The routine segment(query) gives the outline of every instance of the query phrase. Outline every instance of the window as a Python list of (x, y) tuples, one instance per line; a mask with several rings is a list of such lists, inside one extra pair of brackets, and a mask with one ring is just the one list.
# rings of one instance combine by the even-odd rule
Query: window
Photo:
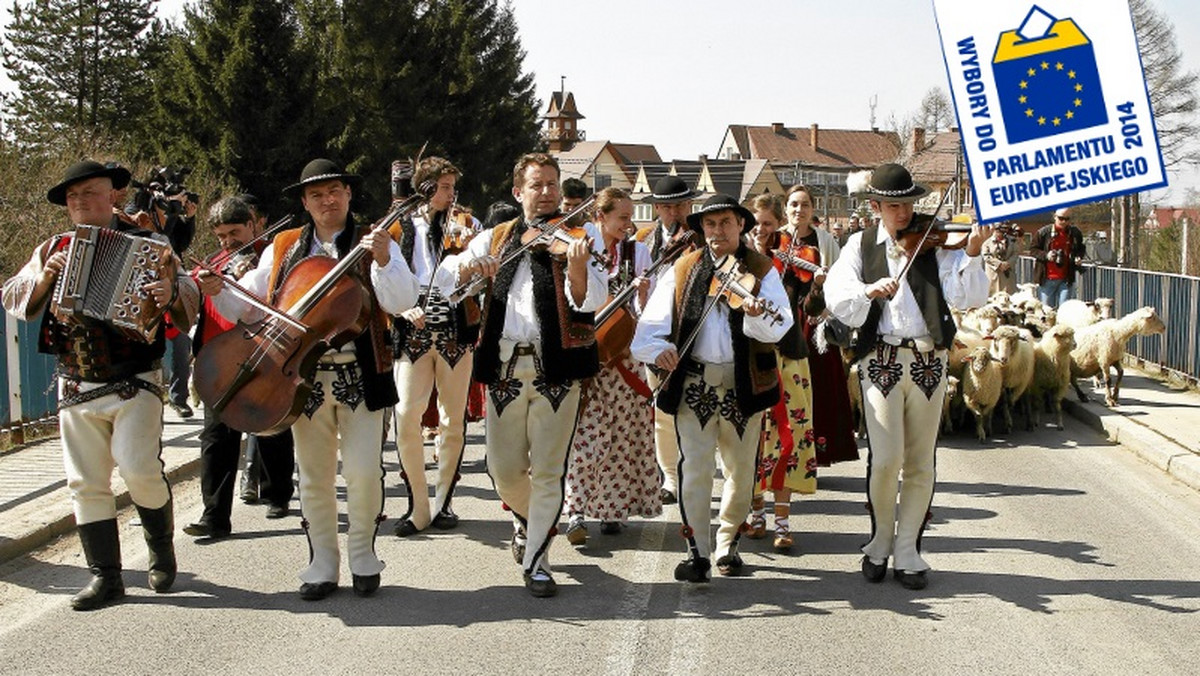
[(654, 216), (652, 206), (651, 204), (635, 204), (633, 219), (634, 221), (645, 222), (654, 221)]

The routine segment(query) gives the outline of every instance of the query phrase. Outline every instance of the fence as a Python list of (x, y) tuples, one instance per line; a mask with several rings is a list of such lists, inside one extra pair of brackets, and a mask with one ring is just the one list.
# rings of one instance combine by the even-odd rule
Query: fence
[[(1167, 328), (1165, 336), (1137, 336), (1128, 344), (1127, 355), (1157, 364), (1194, 384), (1200, 381), (1200, 343), (1196, 330), (1200, 323), (1200, 278), (1181, 275), (1107, 266), (1086, 267), (1076, 279), (1075, 297), (1088, 301), (1101, 297), (1114, 298), (1114, 316), (1122, 316), (1145, 306), (1155, 307)], [(1018, 282), (1031, 282), (1033, 277), (1034, 259), (1022, 255), (1017, 266)]]

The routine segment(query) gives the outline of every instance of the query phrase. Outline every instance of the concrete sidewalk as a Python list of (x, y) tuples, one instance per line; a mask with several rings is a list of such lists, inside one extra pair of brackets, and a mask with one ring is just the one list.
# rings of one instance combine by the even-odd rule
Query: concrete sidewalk
[[(0, 562), (9, 560), (41, 546), (58, 536), (73, 531), (75, 526), (71, 499), (64, 475), (61, 444), (56, 436), (0, 455)], [(199, 435), (203, 418), (200, 414), (186, 420), (182, 419), (168, 406), (165, 410), (162, 457), (167, 475), (172, 483), (199, 471)], [(119, 473), (114, 473), (113, 488), (119, 508), (130, 504), (129, 494)]]
[[(1199, 492), (1200, 488), (1200, 393), (1170, 386), (1142, 372), (1127, 367), (1118, 408), (1110, 409), (1104, 405), (1102, 390), (1093, 394), (1090, 381), (1083, 385), (1093, 400), (1079, 404), (1073, 391), (1063, 403), (1067, 412)], [(59, 440), (53, 437), (0, 456), (0, 562), (7, 561), (37, 548), (74, 528), (72, 505), (63, 474)], [(202, 415), (183, 421), (168, 407), (164, 423), (163, 459), (168, 477), (174, 482), (194, 475), (199, 469), (199, 434), (202, 424)], [(120, 507), (129, 504), (129, 496), (118, 474), (113, 485)]]

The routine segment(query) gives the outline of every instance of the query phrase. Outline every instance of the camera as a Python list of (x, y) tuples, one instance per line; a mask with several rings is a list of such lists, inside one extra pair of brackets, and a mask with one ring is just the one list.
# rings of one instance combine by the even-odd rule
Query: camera
[(140, 211), (150, 211), (152, 206), (162, 210), (166, 216), (181, 215), (184, 211), (184, 201), (176, 198), (182, 194), (185, 200), (198, 203), (200, 197), (196, 193), (187, 191), (183, 181), (192, 171), (192, 167), (180, 166), (165, 166), (154, 168), (146, 182), (132, 181), (132, 186), (137, 189), (134, 199), (135, 207)]

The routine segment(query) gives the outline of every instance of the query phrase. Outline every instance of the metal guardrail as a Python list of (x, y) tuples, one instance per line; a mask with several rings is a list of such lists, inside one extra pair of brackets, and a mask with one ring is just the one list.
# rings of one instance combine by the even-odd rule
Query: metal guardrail
[[(1114, 316), (1123, 316), (1145, 306), (1155, 307), (1166, 326), (1166, 336), (1135, 336), (1127, 345), (1127, 355), (1156, 364), (1195, 384), (1200, 380), (1200, 278), (1182, 275), (1100, 265), (1084, 268), (1076, 280), (1075, 297), (1087, 301), (1102, 297), (1114, 298)], [(1018, 283), (1032, 282), (1034, 261), (1031, 257), (1021, 256), (1016, 267)]]

